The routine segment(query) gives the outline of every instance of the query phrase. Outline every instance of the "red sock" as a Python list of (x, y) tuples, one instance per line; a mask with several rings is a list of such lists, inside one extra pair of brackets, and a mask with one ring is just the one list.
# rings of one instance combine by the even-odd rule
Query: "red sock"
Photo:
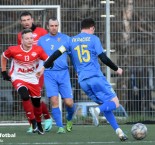
[(37, 122), (41, 122), (42, 112), (42, 106), (40, 104), (40, 107), (34, 107), (34, 111), (35, 117)]
[(49, 119), (50, 117), (49, 110), (48, 112), (47, 106), (43, 101), (41, 102), (43, 117), (44, 115), (44, 119)]
[(26, 115), (28, 119), (28, 120), (32, 120), (35, 119), (33, 108), (32, 104), (30, 100), (30, 99), (27, 101), (22, 101), (23, 106), (25, 113), (26, 111)]

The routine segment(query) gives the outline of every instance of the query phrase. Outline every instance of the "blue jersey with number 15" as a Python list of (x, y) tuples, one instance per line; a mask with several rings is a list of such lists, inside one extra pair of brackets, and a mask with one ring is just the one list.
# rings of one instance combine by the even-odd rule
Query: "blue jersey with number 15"
[(100, 65), (98, 61), (98, 55), (102, 53), (104, 50), (102, 46), (99, 38), (95, 35), (85, 33), (81, 33), (75, 36), (71, 37), (69, 43), (65, 43), (64, 46), (67, 50), (68, 51), (71, 53), (72, 61), (76, 71), (77, 71), (78, 77), (79, 82), (85, 79), (90, 78), (96, 76), (103, 76), (103, 74), (100, 69)]

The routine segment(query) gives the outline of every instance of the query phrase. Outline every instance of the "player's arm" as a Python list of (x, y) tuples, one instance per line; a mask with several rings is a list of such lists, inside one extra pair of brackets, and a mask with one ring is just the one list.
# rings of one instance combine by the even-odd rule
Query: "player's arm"
[(36, 77), (40, 78), (39, 77), (44, 73), (45, 68), (52, 68), (54, 64), (53, 61), (54, 63), (54, 59), (55, 60), (63, 54), (66, 50), (67, 49), (63, 46), (61, 46), (58, 50), (53, 53), (47, 60), (47, 62), (46, 60), (43, 66), (40, 71), (36, 73)]
[(113, 70), (117, 72), (118, 74), (122, 74), (122, 72), (123, 72), (121, 68), (120, 68), (109, 59), (111, 58), (108, 58), (106, 54), (103, 52), (102, 53), (98, 55), (98, 56), (102, 62), (108, 66)]
[(7, 60), (8, 59), (4, 57), (2, 53), (1, 58), (1, 72), (3, 79), (4, 80), (11, 81), (11, 78), (6, 71)]
[(2, 53), (1, 58), (1, 71), (6, 71), (7, 60), (3, 55)]
[(63, 54), (66, 50), (67, 49), (63, 46), (61, 46), (58, 50), (53, 53), (44, 64), (45, 69), (46, 68), (50, 68), (53, 64), (54, 60), (55, 60)]

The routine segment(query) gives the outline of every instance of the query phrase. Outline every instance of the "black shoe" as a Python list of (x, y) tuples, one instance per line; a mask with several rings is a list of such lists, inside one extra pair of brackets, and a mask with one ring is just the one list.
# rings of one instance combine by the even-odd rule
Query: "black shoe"
[(31, 119), (32, 131), (34, 133), (36, 133), (38, 131), (37, 124), (36, 120), (34, 118), (32, 121)]
[(39, 134), (43, 135), (44, 133), (44, 131), (42, 127), (41, 122), (37, 122), (38, 130), (38, 134)]

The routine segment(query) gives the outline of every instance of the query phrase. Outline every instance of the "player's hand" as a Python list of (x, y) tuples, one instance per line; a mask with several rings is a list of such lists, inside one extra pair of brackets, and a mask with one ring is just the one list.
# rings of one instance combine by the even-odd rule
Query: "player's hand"
[(117, 74), (122, 75), (123, 71), (121, 68), (117, 68), (119, 69), (116, 71)]
[(10, 81), (11, 81), (11, 78), (6, 71), (3, 71), (1, 72), (3, 80)]
[(46, 67), (42, 67), (40, 71), (36, 73), (36, 77), (39, 78), (43, 75), (45, 68)]

